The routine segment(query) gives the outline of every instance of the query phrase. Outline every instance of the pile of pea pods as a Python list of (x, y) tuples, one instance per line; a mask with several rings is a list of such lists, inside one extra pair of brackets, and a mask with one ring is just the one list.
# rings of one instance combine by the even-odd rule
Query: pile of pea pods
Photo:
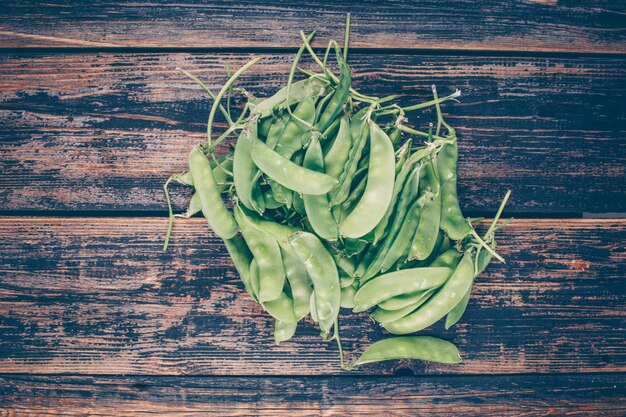
[[(249, 296), (275, 319), (274, 338), (277, 344), (293, 338), (298, 324), (308, 317), (319, 326), (323, 340), (337, 340), (342, 369), (382, 360), (409, 358), (446, 363), (460, 363), (458, 348), (448, 341), (428, 336), (389, 337), (370, 345), (353, 364), (345, 364), (339, 334), (339, 316), (341, 307), (356, 312), (370, 311), (370, 316), (392, 335), (404, 335), (417, 332), (444, 318), (446, 330), (459, 321), (466, 309), (474, 280), (494, 258), (502, 260), (496, 252), (495, 233), (511, 220), (498, 224), (508, 193), (487, 231), (481, 237), (462, 213), (457, 196), (457, 137), (454, 129), (443, 118), (440, 104), (458, 98), (459, 91), (441, 98), (433, 85), (431, 100), (405, 107), (393, 103), (395, 96), (375, 97), (362, 94), (352, 88), (352, 76), (347, 60), (347, 35), (343, 50), (332, 40), (321, 59), (309, 44), (314, 36), (301, 33), (302, 44), (295, 58), (285, 86), (269, 98), (258, 98), (234, 86), (236, 79), (260, 59), (254, 59), (233, 74), (217, 95), (193, 75), (180, 70), (204, 89), (214, 101), (208, 119), (207, 143), (193, 147), (188, 158), (189, 171), (171, 176), (164, 187), (169, 205), (168, 185), (173, 181), (195, 188), (186, 213), (174, 215), (170, 204), (170, 219), (165, 248), (175, 216), (187, 218), (201, 212), (216, 235), (222, 238)], [(438, 121), (421, 130), (408, 124), (407, 114), (424, 109), (435, 109)], [(247, 101), (235, 120), (230, 107), (232, 93), (243, 93)], [(226, 119), (229, 127), (214, 140), (213, 128), (217, 111)], [(215, 146), (231, 136), (236, 138), (230, 152), (217, 156)], [(304, 70), (299, 65), (305, 51), (319, 67), (318, 71)]]

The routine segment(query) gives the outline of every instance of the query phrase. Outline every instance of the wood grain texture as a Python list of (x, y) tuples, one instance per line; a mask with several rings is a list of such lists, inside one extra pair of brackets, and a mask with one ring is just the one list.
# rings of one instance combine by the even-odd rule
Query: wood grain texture
[[(0, 369), (5, 373), (42, 373), (206, 375), (320, 375), (340, 373), (336, 345), (321, 342), (316, 328), (309, 322), (299, 327), (295, 340), (276, 346), (271, 338), (272, 320), (245, 294), (225, 249), (200, 218), (177, 222), (169, 252), (161, 252), (165, 219), (145, 218), (50, 218), (0, 217), (0, 330)], [(623, 307), (626, 300), (625, 269), (626, 220), (518, 220), (501, 234), (498, 251), (509, 261), (506, 266), (493, 263), (477, 282), (469, 308), (461, 324), (446, 332), (441, 322), (424, 332), (455, 342), (465, 362), (458, 366), (402, 361), (364, 367), (361, 372), (383, 374), (408, 371), (423, 374), (475, 374), (585, 372), (626, 372), (626, 321)], [(352, 360), (368, 344), (385, 336), (378, 326), (364, 314), (354, 315), (345, 310), (340, 322), (343, 345)]]
[(386, 415), (393, 416), (479, 416), (487, 417), (552, 416), (576, 416), (617, 417), (626, 414), (625, 395), (626, 381), (623, 374), (597, 375), (582, 375), (541, 376), (537, 375), (431, 378), (411, 377), (393, 378), (268, 378), (134, 377), (128, 378), (59, 376), (6, 376), (0, 379), (0, 415), (43, 417), (70, 413), (74, 416), (150, 416), (157, 415), (180, 416), (247, 416), (251, 415), (300, 417), (341, 415), (360, 416)]
[(0, 47), (238, 47), (281, 47), (297, 45), (299, 30), (317, 30), (324, 43), (330, 38), (343, 40), (345, 13), (353, 12), (352, 46), (362, 48), (424, 48), (470, 50), (600, 52), (626, 52), (626, 28), (624, 24), (626, 5), (623, 1), (581, 0), (560, 1), (552, 0), (527, 0), (511, 4), (492, 0), (455, 0), (447, 1), (425, 0), (417, 2), (395, 1), (343, 1), (330, 4), (322, 1), (265, 1), (261, 3), (241, 0), (213, 2), (191, 0), (183, 3), (163, 0), (126, 3), (95, 0), (86, 7), (81, 1), (45, 2), (20, 0), (5, 4), (0, 12)]
[[(0, 56), (0, 210), (106, 210), (166, 211), (161, 187), (167, 175), (186, 169), (186, 155), (193, 144), (204, 140), (205, 125), (210, 105), (200, 89), (174, 70), (179, 65), (202, 77), (216, 92), (224, 81), (224, 66), (239, 67), (253, 55), (215, 54), (143, 54), (91, 53), (87, 54), (21, 54)], [(399, 92), (401, 105), (430, 98), (430, 85), (435, 83), (443, 95), (459, 87), (463, 92), (460, 104), (449, 103), (443, 108), (447, 118), (460, 132), (460, 195), (464, 208), (475, 212), (493, 211), (508, 188), (514, 190), (508, 209), (514, 212), (626, 212), (626, 200), (621, 192), (626, 179), (626, 72), (623, 59), (582, 59), (374, 55), (353, 55), (351, 59), (357, 88), (382, 96)], [(286, 82), (291, 55), (269, 54), (239, 84), (259, 96), (267, 96)], [(412, 122), (424, 128), (433, 117), (430, 112), (410, 115)], [(174, 201), (180, 211), (190, 194), (178, 186)]]

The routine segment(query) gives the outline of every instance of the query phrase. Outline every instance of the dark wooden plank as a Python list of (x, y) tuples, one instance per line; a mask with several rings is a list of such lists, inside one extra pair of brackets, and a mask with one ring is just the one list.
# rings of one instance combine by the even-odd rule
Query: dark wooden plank
[[(0, 217), (0, 329), (0, 368), (5, 373), (171, 374), (224, 375), (331, 374), (340, 372), (336, 345), (320, 342), (318, 331), (310, 322), (300, 326), (294, 340), (276, 347), (272, 341), (272, 320), (245, 294), (223, 246), (199, 219), (177, 222), (169, 252), (161, 252), (165, 220), (150, 218), (48, 218)], [(626, 220), (518, 220), (500, 236), (499, 252), (508, 260), (507, 266), (493, 264), (479, 280), (463, 323), (446, 332), (441, 322), (425, 332), (450, 340), (458, 345), (465, 363), (455, 366), (404, 361), (368, 366), (363, 372), (389, 373), (408, 368), (417, 374), (467, 374), (626, 371), (626, 322), (623, 307), (626, 300), (625, 257)], [(370, 342), (384, 337), (383, 332), (364, 314), (355, 315), (345, 311), (340, 321), (342, 341), (351, 361)]]
[(317, 378), (183, 377), (142, 377), (8, 376), (0, 378), (0, 414), (14, 416), (56, 416), (67, 411), (75, 416), (151, 416), (155, 415), (184, 416), (208, 415), (237, 416), (257, 415), (276, 416), (348, 415), (355, 416), (389, 415), (394, 416), (472, 416), (497, 417), (530, 415), (616, 417), (626, 414), (625, 394), (626, 380), (623, 374), (599, 375), (535, 375), (428, 378), (405, 377), (397, 378)]
[(297, 45), (299, 30), (317, 30), (324, 43), (330, 38), (343, 39), (345, 13), (353, 12), (352, 47), (371, 48), (420, 48), (511, 51), (626, 52), (626, 28), (624, 24), (625, 5), (624, 1), (580, 0), (561, 2), (554, 0), (533, 0), (506, 4), (493, 0), (452, 0), (444, 3), (434, 0), (414, 2), (396, 1), (343, 1), (330, 4), (322, 1), (266, 1), (261, 4), (242, 0), (211, 2), (193, 0), (182, 3), (169, 1), (138, 1), (126, 3), (93, 0), (87, 8), (80, 1), (38, 2), (21, 0), (5, 4), (0, 12), (0, 47), (280, 47)]
[[(168, 174), (185, 169), (186, 155), (193, 143), (204, 140), (205, 124), (210, 105), (200, 89), (173, 70), (179, 65), (205, 78), (214, 91), (224, 82), (224, 65), (240, 66), (250, 57), (230, 54), (108, 54), (14, 55), (0, 57), (0, 205), (0, 210), (114, 210), (165, 211), (161, 187)], [(431, 83), (436, 83), (443, 94), (462, 88), (462, 104), (447, 104), (444, 110), (449, 121), (460, 129), (460, 195), (465, 208), (474, 211), (492, 210), (508, 188), (514, 192), (508, 209), (517, 212), (626, 212), (626, 202), (622, 186), (626, 181), (626, 73), (623, 59), (590, 59), (468, 57), (387, 55), (356, 55), (351, 58), (357, 87), (369, 93), (387, 94), (401, 93), (400, 104), (429, 99)], [(292, 55), (270, 55), (242, 79), (241, 85), (260, 96), (269, 95), (285, 82)], [(411, 120), (425, 128), (433, 115), (427, 113)], [(182, 193), (174, 199), (179, 209), (185, 206), (189, 193)]]

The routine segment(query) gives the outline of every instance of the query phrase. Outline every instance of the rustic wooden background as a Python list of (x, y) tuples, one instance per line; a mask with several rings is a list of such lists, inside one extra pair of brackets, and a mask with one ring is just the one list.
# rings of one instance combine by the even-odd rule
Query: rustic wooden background
[[(495, 0), (343, 1), (331, 6), (321, 1), (273, 1), (165, 2), (2, 1), (0, 14), (0, 415), (291, 415), (415, 415), (482, 416), (557, 415), (626, 416), (626, 2), (605, 0), (500, 2)], [(246, 295), (223, 247), (201, 219), (177, 222), (169, 252), (160, 251), (167, 218), (161, 184), (170, 173), (183, 170), (189, 146), (202, 140), (209, 104), (201, 91), (173, 70), (179, 65), (198, 75), (216, 90), (225, 80), (225, 64), (235, 68), (254, 55), (265, 57), (240, 83), (258, 96), (269, 95), (284, 81), (301, 30), (318, 30), (319, 46), (332, 37), (342, 39), (346, 12), (353, 12), (351, 62), (357, 87), (367, 92), (401, 93), (401, 103), (427, 98), (433, 82), (444, 92), (463, 89), (462, 103), (446, 106), (447, 119), (461, 132), (460, 195), (466, 213), (490, 215), (507, 188), (514, 192), (506, 214), (520, 218), (500, 235), (500, 250), (509, 264), (493, 264), (478, 282), (464, 321), (448, 332), (440, 323), (427, 332), (457, 343), (466, 362), (458, 367), (403, 361), (375, 365), (350, 373), (340, 372), (335, 345), (322, 344), (313, 326), (301, 326), (294, 340), (277, 347), (271, 339), (271, 321)], [(364, 316), (346, 316), (342, 337), (352, 357), (383, 333)], [(190, 194), (177, 188), (175, 206), (182, 208)]]

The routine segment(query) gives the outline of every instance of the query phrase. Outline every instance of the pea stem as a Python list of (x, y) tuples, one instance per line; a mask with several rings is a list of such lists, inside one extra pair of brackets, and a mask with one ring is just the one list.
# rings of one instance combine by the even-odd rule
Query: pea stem
[[(299, 122), (310, 128), (314, 127), (309, 123), (294, 114), (293, 113), (291, 107), (291, 89), (293, 82), (294, 76), (299, 62), (305, 49), (303, 44), (299, 49), (294, 59), (290, 72), (287, 85), (287, 89), (286, 106), (287, 110), (291, 117), (292, 117)], [(309, 40), (313, 38), (315, 34), (315, 30), (306, 38)]]
[(346, 19), (345, 31), (344, 40), (344, 53), (343, 51), (344, 58), (347, 62), (349, 44), (350, 30), (350, 22), (351, 14), (347, 12)]
[[(209, 88), (209, 87), (196, 77), (187, 71), (177, 66), (176, 70), (190, 79), (200, 86), (211, 98), (211, 99), (215, 101), (216, 97), (213, 92)], [(220, 103), (219, 108), (221, 112), (224, 116), (228, 122), (231, 126), (233, 122), (229, 114)]]
[(216, 97), (213, 105), (209, 114), (207, 125), (207, 140), (209, 148), (211, 147), (211, 143), (212, 127), (216, 111), (222, 98), (226, 92), (243, 73), (252, 66), (257, 63), (262, 59), (260, 58), (254, 58), (243, 66), (231, 76), (228, 80), (224, 85)]
[(441, 127), (443, 120), (441, 108), (440, 103), (438, 100), (438, 95), (437, 90), (435, 85), (434, 84), (431, 86), (435, 103), (436, 112), (437, 116), (437, 125), (435, 133), (436, 136), (439, 136)]

